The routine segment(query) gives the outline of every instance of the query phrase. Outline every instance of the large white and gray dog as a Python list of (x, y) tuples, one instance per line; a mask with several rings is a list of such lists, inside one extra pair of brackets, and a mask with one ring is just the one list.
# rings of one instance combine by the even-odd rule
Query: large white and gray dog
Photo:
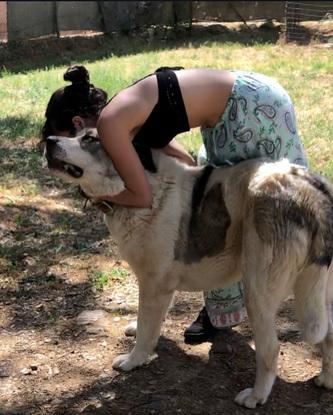
[[(247, 311), (253, 330), (256, 353), (257, 371), (254, 387), (243, 390), (236, 397), (236, 402), (251, 409), (267, 400), (276, 377), (279, 345), (274, 324), (275, 316), (279, 305), (289, 294), (294, 293), (298, 320), (305, 340), (312, 344), (320, 344), (323, 357), (322, 373), (315, 379), (317, 384), (333, 389), (333, 333), (331, 305), (333, 287), (331, 262), (333, 251), (333, 187), (325, 179), (287, 161), (271, 162), (256, 160), (245, 161), (231, 167), (189, 167), (157, 152), (154, 157), (157, 173), (147, 173), (153, 190), (153, 205), (151, 209), (142, 209), (113, 206), (105, 216), (106, 223), (123, 257), (130, 265), (137, 276), (139, 287), (139, 303), (136, 345), (129, 354), (121, 355), (114, 361), (114, 367), (127, 371), (145, 363), (157, 344), (162, 323), (175, 290), (194, 291), (220, 288), (243, 279)], [(46, 155), (50, 171), (65, 180), (79, 185), (88, 195), (115, 194), (125, 187), (93, 132), (88, 131), (76, 138), (48, 137)]]

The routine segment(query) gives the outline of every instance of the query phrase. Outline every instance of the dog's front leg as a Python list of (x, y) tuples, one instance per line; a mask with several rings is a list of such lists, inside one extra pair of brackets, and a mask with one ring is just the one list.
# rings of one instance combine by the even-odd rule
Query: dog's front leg
[(113, 363), (113, 368), (128, 371), (142, 365), (148, 361), (149, 357), (153, 352), (158, 340), (162, 323), (174, 292), (163, 292), (150, 284), (139, 284), (139, 305), (137, 326), (136, 339), (136, 344), (132, 351), (128, 354), (121, 355), (116, 358)]

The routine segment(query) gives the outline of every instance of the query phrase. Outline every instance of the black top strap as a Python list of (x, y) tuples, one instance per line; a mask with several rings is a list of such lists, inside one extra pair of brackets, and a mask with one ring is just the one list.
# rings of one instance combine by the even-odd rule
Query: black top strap
[(168, 67), (164, 66), (166, 67), (160, 67), (154, 71), (156, 72), (155, 73), (164, 71), (173, 70), (171, 71), (180, 70), (184, 69), (184, 67), (177, 66), (175, 67)]

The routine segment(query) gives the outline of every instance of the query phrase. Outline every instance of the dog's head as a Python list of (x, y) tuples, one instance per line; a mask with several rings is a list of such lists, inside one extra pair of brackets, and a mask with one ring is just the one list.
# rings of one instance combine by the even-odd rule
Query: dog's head
[(81, 134), (75, 137), (49, 136), (46, 141), (45, 152), (49, 171), (54, 175), (66, 181), (81, 186), (82, 189), (92, 195), (110, 194), (116, 194), (124, 189), (124, 184), (115, 170), (111, 160), (102, 147), (97, 136), (96, 130), (86, 130)]

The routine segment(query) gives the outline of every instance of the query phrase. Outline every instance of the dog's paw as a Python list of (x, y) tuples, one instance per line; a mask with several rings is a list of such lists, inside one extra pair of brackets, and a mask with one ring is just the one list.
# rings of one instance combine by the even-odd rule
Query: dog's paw
[(263, 404), (265, 403), (267, 398), (261, 398), (254, 395), (254, 389), (252, 388), (247, 388), (242, 391), (236, 396), (235, 401), (238, 405), (244, 406), (251, 409), (255, 408), (257, 404)]
[(147, 360), (147, 356), (141, 356), (141, 357), (133, 355), (132, 353), (128, 353), (130, 354), (126, 354), (120, 355), (114, 359), (112, 366), (115, 370), (116, 369), (124, 371), (129, 371), (135, 368), (144, 364)]
[(322, 387), (324, 387), (328, 389), (333, 389), (333, 373), (321, 372), (319, 376), (317, 376), (314, 380), (316, 385)]
[(125, 335), (128, 336), (136, 336), (137, 328), (137, 321), (133, 321), (125, 327)]

